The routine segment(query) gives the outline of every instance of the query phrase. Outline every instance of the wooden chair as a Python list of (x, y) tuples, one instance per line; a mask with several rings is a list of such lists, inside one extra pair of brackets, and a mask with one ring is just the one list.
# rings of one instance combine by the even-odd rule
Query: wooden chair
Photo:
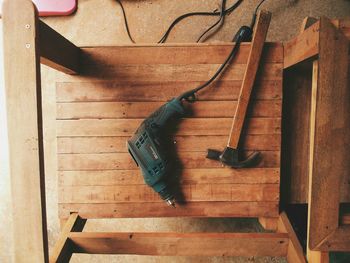
[[(306, 46), (308, 52), (300, 55), (296, 51), (304, 40), (294, 40), (284, 50), (281, 43), (271, 43), (266, 45), (249, 118), (244, 130), (245, 138), (242, 143), (245, 151), (260, 150), (263, 154), (263, 160), (257, 168), (237, 170), (222, 167), (217, 163), (204, 158), (206, 147), (223, 148), (227, 138), (250, 44), (243, 44), (235, 61), (220, 80), (206, 92), (200, 95), (200, 101), (191, 107), (192, 113), (178, 127), (175, 140), (182, 168), (179, 178), (179, 199), (184, 202), (175, 209), (168, 208), (143, 182), (139, 172), (126, 151), (125, 142), (143, 118), (165, 101), (208, 78), (230, 50), (231, 44), (208, 44), (101, 47), (77, 47), (37, 18), (37, 12), (29, 0), (4, 1), (3, 11), (5, 63), (5, 78), (10, 148), (10, 161), (14, 211), (16, 262), (48, 262), (45, 191), (40, 73), (40, 62), (66, 74), (57, 74), (56, 84), (57, 90), (57, 135), (59, 190), (59, 216), (65, 223), (50, 262), (67, 262), (74, 253), (161, 255), (248, 256), (286, 256), (290, 262), (305, 262), (302, 249), (285, 213), (280, 214), (279, 207), (282, 94), (282, 75), (283, 69), (323, 52), (319, 46), (308, 40)], [(120, 217), (257, 217), (266, 229), (274, 230), (274, 233), (99, 233), (83, 232), (84, 223), (90, 218), (116, 218)], [(332, 27), (326, 19), (320, 20), (318, 31), (313, 32), (314, 25), (301, 34), (301, 39), (309, 36), (308, 31), (318, 35), (317, 44), (327, 40), (321, 38), (323, 30), (338, 31)], [(326, 64), (319, 56), (318, 69)], [(324, 82), (320, 81), (317, 90), (322, 90)], [(313, 167), (317, 167), (318, 159), (314, 158)], [(340, 174), (335, 173), (333, 178), (339, 178)], [(345, 106), (339, 102), (340, 111)]]

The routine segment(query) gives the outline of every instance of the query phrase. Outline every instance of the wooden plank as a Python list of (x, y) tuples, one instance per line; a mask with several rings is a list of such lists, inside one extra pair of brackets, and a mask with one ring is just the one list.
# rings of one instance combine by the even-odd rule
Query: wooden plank
[(311, 58), (315, 56), (319, 53), (319, 36), (320, 22), (316, 22), (302, 33), (288, 42), (284, 44), (284, 68), (287, 68), (305, 60)]
[[(83, 119), (106, 118), (144, 118), (149, 116), (153, 111), (166, 102), (78, 102), (74, 103), (57, 103), (57, 113), (56, 118), (61, 120), (64, 119)], [(185, 107), (189, 110), (187, 116), (204, 118), (207, 117), (232, 117), (237, 105), (237, 101), (224, 101), (220, 102), (216, 101), (200, 101)], [(263, 101), (252, 101), (250, 109), (248, 112), (249, 117), (281, 117), (281, 100), (265, 100)]]
[[(58, 154), (58, 170), (62, 171), (67, 170), (73, 171), (76, 170), (119, 170), (138, 169), (135, 163), (132, 159), (129, 153), (107, 153), (103, 154)], [(218, 168), (222, 167), (222, 164), (206, 158), (206, 152), (178, 152), (178, 159), (174, 159), (175, 163), (184, 169), (189, 168)], [(261, 151), (262, 158), (257, 167), (274, 168), (279, 167), (280, 161), (280, 153), (277, 151)], [(247, 152), (246, 155), (250, 154), (252, 152)]]
[[(107, 63), (99, 61), (94, 61), (94, 63), (82, 63), (81, 66), (80, 75), (75, 76), (63, 75), (56, 76), (58, 81), (69, 82), (93, 81), (110, 80), (133, 81), (131, 82), (148, 81), (200, 81), (200, 82), (207, 81), (216, 72), (221, 63), (217, 64), (116, 64), (112, 61)], [(258, 78), (262, 80), (282, 80), (282, 63), (264, 63), (259, 71)], [(231, 64), (220, 78), (222, 80), (242, 80), (246, 65), (244, 64)]]
[[(212, 169), (184, 169), (181, 173), (178, 183), (185, 184), (232, 184), (236, 183), (241, 184), (279, 184), (279, 168), (263, 168), (241, 169), (217, 168)], [(105, 170), (103, 171), (62, 171), (58, 172), (58, 180), (60, 186), (100, 186), (107, 185), (111, 186), (116, 185), (143, 185), (144, 181), (140, 171), (138, 170)]]
[[(193, 184), (191, 185), (183, 185), (176, 191), (176, 200), (180, 202), (207, 201), (225, 201), (229, 202), (233, 201), (266, 202), (275, 202), (279, 200), (279, 184)], [(164, 203), (164, 201), (160, 199), (157, 193), (147, 185), (129, 185), (107, 186), (65, 186), (67, 185), (59, 187), (59, 203), (118, 203), (122, 202), (131, 203), (140, 202), (144, 203), (151, 202), (151, 203), (158, 202)]]
[(307, 257), (308, 263), (329, 263), (329, 254), (328, 252), (314, 251), (308, 250), (307, 253)]
[(83, 229), (86, 222), (86, 220), (80, 218), (78, 214), (76, 213), (72, 213), (61, 231), (58, 239), (55, 244), (55, 246), (49, 260), (50, 263), (62, 263), (69, 262), (73, 252), (73, 249), (72, 244), (68, 237), (69, 233), (74, 231), (81, 232)]
[[(161, 101), (163, 102), (175, 97), (193, 87), (199, 86), (201, 82), (177, 80), (178, 81), (141, 81), (137, 78), (132, 81), (124, 81), (119, 79), (116, 81), (110, 81), (102, 80), (90, 82), (85, 81), (81, 82), (58, 82), (56, 85), (56, 102), (74, 102), (78, 101), (82, 102), (101, 101), (140, 102), (141, 101)], [(198, 94), (197, 100), (237, 100), (242, 81), (223, 81), (220, 79), (212, 84), (207, 90)], [(272, 100), (282, 98), (282, 80), (259, 80), (254, 88), (255, 91), (252, 98)]]
[[(131, 136), (139, 126), (144, 119), (103, 119), (99, 120), (95, 119), (89, 120), (84, 120), (59, 120), (56, 122), (57, 132), (57, 136), (61, 137), (64, 136)], [(231, 127), (232, 118), (191, 118), (189, 119), (182, 119), (176, 129), (178, 135), (227, 135)], [(248, 118), (244, 133), (249, 134), (280, 134), (280, 118)]]
[(320, 49), (318, 67), (317, 84), (313, 85), (313, 96), (312, 101), (310, 143), (309, 204), (309, 245), (310, 249), (314, 249), (330, 234), (338, 228), (339, 216), (340, 186), (341, 178), (345, 177), (350, 170), (349, 149), (350, 116), (349, 91), (347, 87), (348, 63), (348, 57), (343, 55), (348, 53), (348, 41), (326, 18), (321, 18), (320, 23)]
[(287, 261), (291, 263), (306, 263), (306, 260), (303, 251), (303, 249), (293, 228), (285, 212), (282, 212), (279, 217), (278, 222), (277, 231), (281, 233), (288, 233), (289, 239), (288, 249), (287, 254)]
[(282, 136), (282, 169), (284, 174), (281, 193), (284, 200), (289, 203), (307, 203), (309, 164), (309, 143), (310, 137), (309, 133), (310, 125), (311, 96), (312, 74), (312, 65), (305, 65), (305, 67), (298, 66), (285, 70), (285, 74), (284, 97), (286, 98), (283, 103)]
[(284, 234), (263, 233), (259, 234), (251, 233), (100, 233), (87, 232), (83, 233), (72, 233), (68, 236), (74, 245), (76, 253), (111, 254), (126, 254), (149, 255), (172, 256), (268, 256), (285, 256), (288, 244), (288, 236)]
[[(129, 137), (112, 137), (57, 137), (57, 153), (108, 153), (127, 152), (125, 145)], [(187, 151), (191, 152), (196, 151), (206, 151), (209, 145), (216, 149), (221, 149), (226, 145), (227, 136), (221, 135), (219, 136), (176, 136), (173, 140), (177, 151)], [(268, 151), (268, 150), (275, 151), (280, 150), (280, 143), (281, 139), (279, 134), (268, 134), (264, 135), (245, 135), (242, 142), (242, 149), (249, 150), (256, 150), (256, 149)]]
[[(148, 46), (143, 45), (139, 46), (124, 46), (102, 47), (83, 47), (82, 49), (86, 55), (83, 59), (84, 64), (89, 63), (95, 63), (95, 61), (106, 63), (125, 64), (219, 64), (223, 62), (232, 50), (233, 43), (213, 44), (185, 44), (180, 46), (176, 46), (165, 43), (167, 44)], [(264, 63), (283, 63), (283, 46), (279, 43), (267, 43), (264, 49), (262, 57)], [(235, 59), (235, 63), (240, 64), (246, 64), (251, 44), (249, 43), (242, 43), (239, 51)]]
[(39, 21), (39, 35), (40, 55), (40, 59), (41, 63), (60, 71), (70, 74), (74, 74), (78, 73), (79, 69), (80, 58), (81, 50), (73, 44), (42, 21)]
[(36, 10), (31, 1), (23, 0), (14, 1), (8, 0), (3, 2), (3, 14), (2, 18), (4, 39), (4, 74), (7, 110), (9, 149), (9, 159), (11, 182), (13, 220), (14, 246), (16, 250), (14, 257), (15, 262), (48, 262), (48, 255), (44, 177), (42, 123), (40, 75), (40, 65), (38, 53), (37, 32), (38, 19)]
[(244, 75), (242, 84), (237, 104), (235, 108), (235, 112), (232, 123), (227, 146), (237, 150), (240, 139), (243, 125), (246, 119), (247, 110), (258, 69), (260, 63), (260, 59), (264, 45), (268, 30), (271, 18), (271, 13), (264, 11), (259, 11), (254, 32), (251, 43), (251, 47), (248, 58), (246, 69)]
[(325, 251), (350, 251), (350, 226), (348, 225), (343, 225), (345, 226), (341, 226), (338, 228), (321, 243), (317, 248), (318, 250)]
[(279, 213), (278, 202), (211, 202), (189, 202), (177, 206), (176, 209), (171, 209), (162, 202), (150, 203), (141, 202), (135, 203), (123, 203), (79, 204), (75, 203), (65, 204), (59, 204), (59, 218), (67, 218), (72, 211), (78, 212), (81, 217), (88, 218), (118, 218), (171, 217), (255, 217), (259, 216), (276, 217)]

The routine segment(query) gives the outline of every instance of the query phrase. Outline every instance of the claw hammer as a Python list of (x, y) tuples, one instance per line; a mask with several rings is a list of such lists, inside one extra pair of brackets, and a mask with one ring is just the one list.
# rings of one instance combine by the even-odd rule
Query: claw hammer
[(242, 129), (246, 115), (249, 102), (260, 60), (271, 18), (271, 13), (263, 10), (258, 12), (257, 20), (250, 48), (247, 65), (244, 75), (241, 87), (237, 105), (233, 120), (228, 142), (226, 148), (221, 152), (216, 150), (208, 149), (207, 158), (220, 161), (224, 164), (234, 168), (241, 168), (254, 166), (257, 162), (259, 158), (260, 152), (254, 152), (244, 160), (240, 160), (239, 155), (239, 150), (238, 148)]

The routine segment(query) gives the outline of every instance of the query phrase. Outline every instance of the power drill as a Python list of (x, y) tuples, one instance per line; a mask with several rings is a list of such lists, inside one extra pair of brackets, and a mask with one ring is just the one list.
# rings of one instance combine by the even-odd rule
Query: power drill
[(163, 105), (143, 121), (131, 139), (127, 141), (128, 150), (135, 162), (141, 169), (146, 184), (153, 188), (168, 205), (175, 207), (175, 202), (173, 193), (167, 184), (167, 177), (171, 164), (168, 158), (167, 150), (164, 146), (163, 136), (165, 129), (171, 121), (184, 115), (185, 109), (182, 104), (183, 99), (189, 102), (194, 102), (196, 93), (207, 86), (216, 79), (216, 78), (238, 51), (241, 42), (250, 40), (252, 33), (251, 27), (246, 26), (242, 26), (235, 36), (234, 40), (236, 43), (231, 52), (227, 58), (210, 80), (195, 89), (190, 90), (175, 98)]

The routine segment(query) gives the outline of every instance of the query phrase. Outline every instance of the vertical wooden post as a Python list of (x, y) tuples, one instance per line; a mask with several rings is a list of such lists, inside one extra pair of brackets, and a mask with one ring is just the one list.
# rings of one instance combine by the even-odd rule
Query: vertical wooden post
[(9, 151), (11, 184), (14, 218), (14, 232), (15, 262), (48, 262), (46, 219), (44, 174), (41, 107), (40, 62), (37, 50), (37, 40), (36, 36), (38, 19), (36, 10), (31, 1), (27, 0), (6, 0), (3, 4), (4, 61), (5, 71), (5, 85), (8, 119)]

